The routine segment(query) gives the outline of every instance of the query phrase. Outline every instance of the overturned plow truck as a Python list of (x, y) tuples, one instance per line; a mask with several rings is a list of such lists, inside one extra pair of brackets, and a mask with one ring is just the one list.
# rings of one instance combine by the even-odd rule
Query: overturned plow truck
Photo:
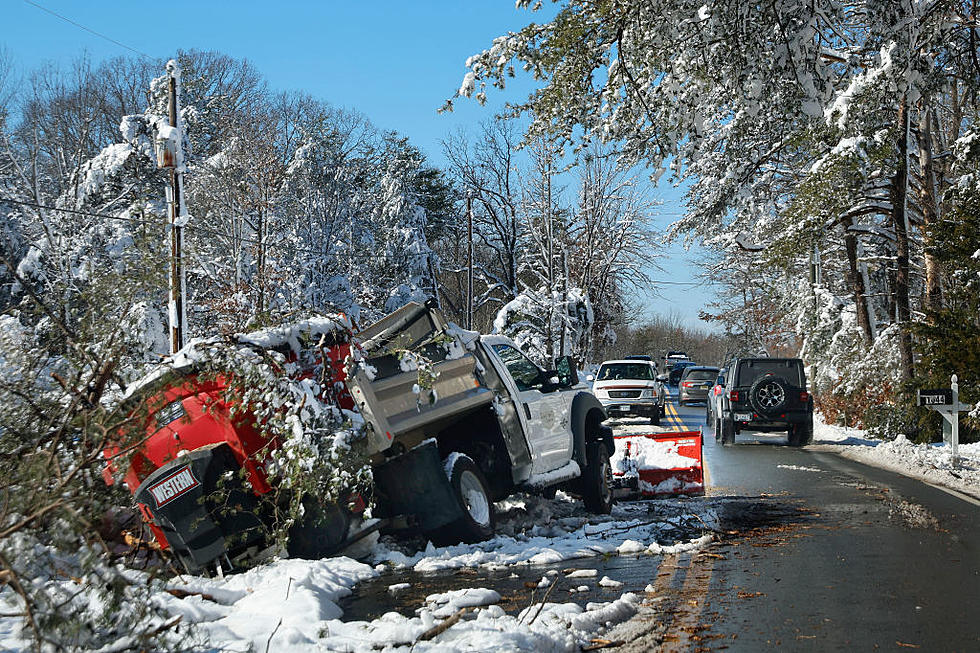
[[(300, 388), (292, 403), (260, 403), (261, 413), (236, 403), (234, 374), (204, 374), (192, 351), (182, 351), (158, 372), (131, 389), (130, 402), (146, 407), (139, 417), (141, 439), (129, 447), (106, 451), (112, 473), (123, 478), (160, 545), (171, 550), (189, 572), (237, 568), (283, 549), (273, 536), (285, 513), (291, 515), (287, 551), (291, 556), (311, 558), (334, 554), (368, 533), (379, 529), (419, 531), (437, 544), (487, 539), (494, 531), (493, 503), (518, 490), (546, 491), (559, 486), (581, 497), (590, 511), (608, 514), (613, 500), (611, 456), (615, 447), (601, 405), (578, 379), (570, 358), (559, 359), (551, 370), (538, 367), (507, 338), (465, 331), (446, 321), (436, 307), (411, 303), (354, 335), (346, 321), (314, 322), (238, 337), (238, 344), (287, 374)], [(317, 451), (333, 483), (330, 491), (301, 490), (303, 471), (284, 484), (281, 469), (295, 462), (294, 439)], [(316, 403), (334, 412), (333, 427), (311, 438), (301, 419)], [(271, 432), (263, 425), (293, 420), (290, 427)], [(373, 481), (365, 486), (356, 465), (363, 463)]]

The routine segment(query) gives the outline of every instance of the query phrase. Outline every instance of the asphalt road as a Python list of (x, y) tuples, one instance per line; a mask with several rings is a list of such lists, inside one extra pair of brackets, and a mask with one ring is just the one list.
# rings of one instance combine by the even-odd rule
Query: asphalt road
[[(648, 603), (635, 618), (601, 635), (618, 652), (663, 651), (875, 651), (980, 651), (980, 505), (911, 479), (849, 461), (816, 447), (799, 449), (786, 446), (785, 436), (742, 433), (733, 447), (722, 447), (707, 429), (704, 449), (708, 489), (705, 497), (630, 502), (630, 509), (666, 517), (670, 510), (716, 516), (713, 528), (721, 531), (719, 540), (701, 551), (660, 556), (600, 556), (548, 565), (511, 567), (495, 571), (483, 567), (421, 575), (408, 569), (360, 585), (342, 604), (346, 619), (374, 619), (393, 609), (412, 616), (427, 594), (466, 587), (492, 587), (502, 594), (502, 608), (513, 615), (529, 603), (527, 583), (534, 585), (549, 569), (592, 568), (624, 584), (620, 590), (588, 592), (581, 601), (611, 600), (626, 590), (647, 597)], [(680, 407), (672, 404), (662, 427), (688, 431), (704, 427), (704, 406)], [(401, 582), (411, 583), (412, 589), (393, 598), (386, 587)], [(703, 531), (694, 524), (690, 533), (676, 532), (673, 542), (696, 537)], [(579, 601), (580, 595), (561, 594), (561, 601)], [(650, 583), (655, 591), (643, 593)]]
[[(782, 435), (740, 433), (734, 447), (722, 447), (707, 428), (704, 448), (709, 485), (708, 499), (718, 499), (720, 521), (728, 533), (719, 543), (697, 554), (664, 559), (656, 571), (659, 601), (608, 636), (628, 642), (614, 650), (755, 651), (771, 649), (817, 651), (870, 651), (875, 650), (980, 651), (980, 505), (912, 479), (852, 462), (815, 447), (788, 448)], [(692, 429), (704, 425), (704, 406), (672, 407), (676, 423)]]

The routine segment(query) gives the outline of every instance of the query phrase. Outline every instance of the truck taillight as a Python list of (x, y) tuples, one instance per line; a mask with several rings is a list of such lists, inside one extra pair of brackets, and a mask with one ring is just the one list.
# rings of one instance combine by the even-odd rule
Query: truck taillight
[(800, 402), (802, 403), (806, 403), (809, 401), (810, 397), (809, 393), (806, 391), (801, 391), (800, 394)]
[(729, 400), (733, 402), (737, 402), (740, 400), (740, 396), (739, 391), (733, 390), (728, 392), (728, 396)]

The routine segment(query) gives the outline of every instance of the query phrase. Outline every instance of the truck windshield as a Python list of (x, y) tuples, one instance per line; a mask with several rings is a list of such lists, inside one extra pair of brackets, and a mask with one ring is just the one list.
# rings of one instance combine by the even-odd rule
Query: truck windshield
[(652, 366), (646, 363), (613, 363), (601, 366), (596, 377), (596, 381), (633, 379), (638, 380), (654, 380), (654, 374)]

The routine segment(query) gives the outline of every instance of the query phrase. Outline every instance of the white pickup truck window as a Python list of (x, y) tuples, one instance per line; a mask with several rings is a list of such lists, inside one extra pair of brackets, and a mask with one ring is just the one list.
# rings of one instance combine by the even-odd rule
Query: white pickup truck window
[(517, 385), (520, 391), (525, 391), (534, 387), (540, 378), (541, 370), (528, 358), (521, 352), (515, 348), (505, 344), (495, 344), (491, 346), (504, 363)]

